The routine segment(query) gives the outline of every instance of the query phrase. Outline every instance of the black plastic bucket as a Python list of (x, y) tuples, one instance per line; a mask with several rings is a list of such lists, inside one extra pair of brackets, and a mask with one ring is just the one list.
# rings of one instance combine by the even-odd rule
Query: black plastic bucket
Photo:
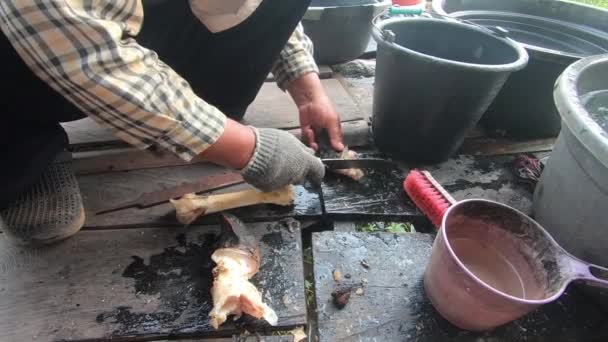
[(452, 21), (422, 18), (401, 18), (377, 22), (373, 35), (378, 45), (372, 124), (374, 140), (379, 149), (392, 154), (399, 159), (415, 162), (438, 162), (449, 158), (461, 145), (468, 131), (474, 127), (493, 100), (511, 73), (526, 66), (529, 56), (523, 47), (511, 40), (502, 37), (483, 27)]

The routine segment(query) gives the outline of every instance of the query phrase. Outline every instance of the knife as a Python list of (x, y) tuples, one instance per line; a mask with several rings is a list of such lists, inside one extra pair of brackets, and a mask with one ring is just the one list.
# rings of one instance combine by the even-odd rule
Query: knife
[(145, 208), (164, 203), (169, 201), (170, 199), (177, 198), (189, 193), (195, 193), (206, 192), (220, 189), (238, 184), (244, 183), (242, 176), (238, 173), (224, 174), (209, 176), (195, 182), (183, 183), (175, 187), (152, 192), (144, 193), (135, 199), (97, 212), (96, 215), (98, 215), (125, 209), (134, 207)]
[(385, 159), (377, 158), (346, 159), (330, 158), (321, 159), (325, 166), (329, 169), (333, 170), (355, 168), (365, 168), (388, 167), (392, 167), (395, 165), (393, 161)]

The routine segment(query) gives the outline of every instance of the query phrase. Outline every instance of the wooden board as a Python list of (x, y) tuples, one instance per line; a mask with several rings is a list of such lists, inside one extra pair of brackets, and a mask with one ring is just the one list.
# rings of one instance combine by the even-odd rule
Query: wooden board
[[(86, 151), (74, 153), (73, 167), (76, 174), (83, 175), (101, 173), (115, 171), (123, 171), (194, 164), (198, 162), (186, 163), (172, 153), (165, 150), (138, 150), (134, 148), (118, 148), (114, 149)], [(345, 122), (342, 127), (345, 145), (353, 147), (366, 146), (370, 144), (371, 134), (369, 127), (368, 122), (364, 120), (354, 120), (356, 121)], [(288, 130), (299, 139), (301, 139), (301, 129)]]
[[(419, 234), (396, 234), (384, 233), (378, 234), (325, 232), (313, 234), (314, 277), (320, 341), (515, 341), (576, 341), (591, 340), (600, 341), (608, 339), (608, 316), (600, 312), (593, 303), (587, 301), (575, 291), (570, 290), (557, 301), (546, 305), (534, 312), (516, 321), (486, 333), (474, 333), (458, 329), (442, 318), (434, 309), (424, 293), (422, 278), (433, 241), (432, 236)], [(352, 294), (349, 303), (340, 311), (331, 302), (331, 294), (337, 286), (332, 274), (334, 270), (340, 270), (344, 284), (368, 283), (362, 287), (363, 295)], [(368, 268), (361, 266), (362, 260), (366, 261)], [(350, 279), (345, 278), (346, 273), (350, 275)]]
[(234, 336), (231, 338), (195, 339), (166, 340), (160, 341), (158, 342), (294, 342), (293, 336), (270, 336), (252, 335), (250, 336)]
[[(225, 169), (211, 164), (202, 164), (185, 166), (123, 172), (116, 172), (77, 177), (83, 197), (86, 214), (85, 228), (93, 228), (162, 226), (171, 225), (180, 226), (176, 220), (174, 208), (170, 203), (163, 204), (145, 209), (133, 208), (101, 215), (94, 215), (99, 211), (137, 198), (141, 193), (164, 189), (214, 174), (229, 172)], [(321, 213), (321, 207), (317, 193), (308, 185), (306, 186), (296, 186), (296, 199), (295, 206), (289, 207), (281, 207), (270, 205), (262, 205), (239, 209), (233, 211), (245, 221), (254, 221), (271, 220), (287, 217), (318, 217)], [(217, 221), (217, 217), (214, 215), (201, 219), (196, 223), (213, 223)], [(230, 192), (246, 188), (247, 184), (221, 190), (215, 193)]]
[(531, 214), (532, 210), (533, 190), (532, 186), (517, 179), (514, 174), (513, 162), (517, 156), (459, 156), (437, 165), (426, 167), (437, 181), (457, 200), (480, 198), (495, 201), (509, 205), (527, 214)]
[[(191, 227), (182, 235), (178, 229), (164, 228), (94, 231), (83, 231), (64, 242), (40, 249), (23, 249), (12, 247), (0, 234), (0, 329), (3, 341), (42, 341), (122, 338), (135, 337), (159, 339), (173, 337), (232, 336), (246, 330), (263, 332), (268, 330), (266, 323), (245, 319), (236, 324), (227, 324), (217, 333), (208, 325), (208, 313), (212, 305), (209, 292), (212, 279), (211, 270), (213, 264), (210, 257), (217, 239), (217, 227)], [(306, 308), (304, 293), (301, 239), (299, 225), (295, 220), (277, 223), (261, 223), (247, 225), (260, 240), (262, 266), (252, 282), (263, 291), (263, 298), (279, 315), (278, 330), (289, 330), (293, 327), (306, 324)]]
[[(359, 181), (354, 181), (344, 176), (328, 173), (322, 185), (326, 213), (339, 220), (355, 218), (378, 217), (383, 217), (397, 219), (410, 219), (414, 220), (422, 218), (421, 214), (403, 190), (403, 183), (407, 170), (396, 166), (392, 168), (378, 168), (371, 170), (365, 170), (365, 176)], [(361, 157), (368, 156), (372, 157), (379, 156), (375, 153), (367, 154), (362, 152)]]
[[(264, 83), (256, 99), (248, 109), (244, 122), (259, 127), (267, 127), (287, 129), (299, 127), (299, 116), (297, 108), (288, 94), (283, 92), (274, 83)], [(115, 143), (118, 139), (107, 129), (100, 126), (89, 118), (63, 124), (67, 132), (73, 149), (83, 149), (98, 148), (105, 145), (127, 146), (123, 143)], [(364, 118), (356, 105), (342, 86), (338, 80), (331, 79), (321, 80), (328, 96), (333, 102), (343, 121), (355, 120)]]
[[(254, 102), (250, 106), (244, 119), (245, 123), (258, 127), (291, 128), (295, 128), (299, 127), (299, 113), (290, 96), (286, 93), (280, 90), (276, 85), (269, 83), (265, 83)], [(338, 80), (334, 79), (321, 80), (325, 91), (340, 115), (342, 121), (348, 121), (364, 118), (355, 103)]]
[(556, 139), (554, 138), (526, 140), (523, 141), (517, 140), (490, 138), (480, 138), (478, 139), (467, 139), (458, 151), (463, 154), (482, 155), (500, 155), (524, 153), (543, 152), (552, 151)]

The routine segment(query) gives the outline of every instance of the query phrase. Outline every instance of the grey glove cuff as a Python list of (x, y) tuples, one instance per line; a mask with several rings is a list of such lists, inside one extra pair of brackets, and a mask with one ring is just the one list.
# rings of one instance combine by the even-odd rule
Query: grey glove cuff
[(319, 184), (324, 175), (325, 169), (321, 161), (314, 156), (314, 152), (303, 144), (292, 135), (284, 131), (266, 128), (258, 129), (252, 127), (256, 137), (256, 145), (253, 155), (248, 164), (240, 173), (247, 182), (263, 191), (271, 191), (290, 184), (302, 182), (306, 177)]
[(248, 164), (241, 172), (241, 173), (245, 179), (261, 177), (268, 173), (268, 169), (275, 155), (275, 151), (277, 147), (279, 138), (277, 132), (270, 130), (268, 132), (264, 132), (263, 136), (260, 135), (260, 131), (254, 127), (250, 127), (254, 132), (256, 139), (256, 144), (253, 155)]

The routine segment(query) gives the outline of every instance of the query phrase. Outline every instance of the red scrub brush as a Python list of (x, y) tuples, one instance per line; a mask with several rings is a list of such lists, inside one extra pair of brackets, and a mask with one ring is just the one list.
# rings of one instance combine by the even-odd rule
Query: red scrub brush
[(438, 229), (441, 225), (443, 216), (450, 206), (456, 203), (456, 201), (431, 175), (428, 171), (420, 171), (415, 169), (410, 171), (404, 182), (404, 188), (409, 196), (417, 206), (432, 222)]

